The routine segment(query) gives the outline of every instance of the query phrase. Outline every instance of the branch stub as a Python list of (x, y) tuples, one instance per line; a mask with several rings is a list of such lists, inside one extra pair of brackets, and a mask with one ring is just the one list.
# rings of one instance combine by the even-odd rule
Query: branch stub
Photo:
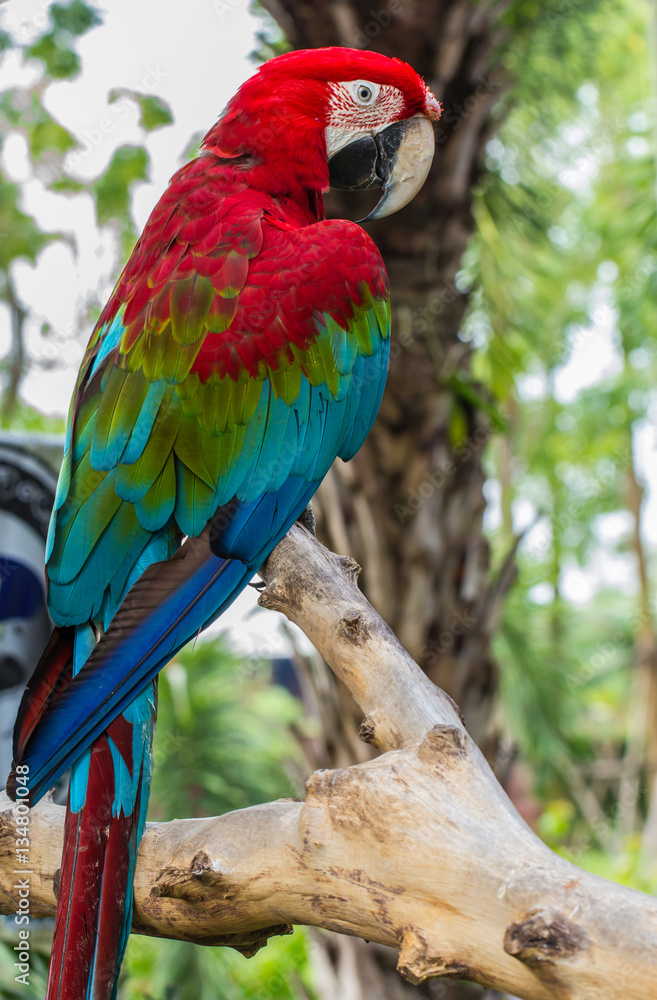
[(555, 960), (572, 956), (588, 947), (588, 939), (581, 927), (558, 912), (545, 910), (537, 910), (528, 914), (523, 921), (511, 924), (506, 931), (504, 941), (504, 949), (509, 954), (531, 967), (548, 963), (553, 964)]
[(414, 985), (418, 985), (428, 978), (432, 977), (449, 976), (455, 978), (462, 978), (472, 972), (464, 963), (448, 961), (439, 956), (429, 954), (426, 940), (415, 928), (407, 928), (404, 933), (397, 966), (397, 970), (406, 980)]

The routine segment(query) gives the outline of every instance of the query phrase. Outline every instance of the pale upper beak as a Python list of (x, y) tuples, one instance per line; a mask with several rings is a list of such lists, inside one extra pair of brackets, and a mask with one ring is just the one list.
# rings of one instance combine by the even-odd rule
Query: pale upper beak
[(410, 202), (422, 187), (431, 166), (435, 146), (432, 122), (424, 115), (417, 116), (371, 131), (349, 132), (330, 127), (326, 128), (326, 135), (330, 186), (342, 190), (360, 190), (382, 186), (383, 194), (373, 211), (363, 221), (382, 218), (395, 212)]

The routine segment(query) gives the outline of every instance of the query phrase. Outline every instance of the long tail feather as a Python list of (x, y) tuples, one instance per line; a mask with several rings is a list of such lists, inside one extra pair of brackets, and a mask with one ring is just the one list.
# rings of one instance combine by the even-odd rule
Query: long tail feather
[(118, 716), (72, 768), (56, 920), (46, 1000), (112, 1000), (116, 995), (116, 984), (131, 925), (133, 900), (132, 887), (138, 844), (143, 829), (150, 786), (152, 743), (155, 715), (154, 685), (149, 684), (148, 690), (140, 695), (125, 714)]

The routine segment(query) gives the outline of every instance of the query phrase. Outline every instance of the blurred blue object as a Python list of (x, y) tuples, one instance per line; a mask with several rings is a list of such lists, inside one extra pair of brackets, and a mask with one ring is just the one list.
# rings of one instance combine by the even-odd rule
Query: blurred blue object
[(11, 765), (13, 724), (23, 690), (49, 637), (51, 626), (46, 607), (44, 570), (45, 548), (49, 519), (56, 489), (56, 475), (50, 466), (22, 445), (8, 444), (5, 436), (0, 445), (0, 772), (2, 785)]

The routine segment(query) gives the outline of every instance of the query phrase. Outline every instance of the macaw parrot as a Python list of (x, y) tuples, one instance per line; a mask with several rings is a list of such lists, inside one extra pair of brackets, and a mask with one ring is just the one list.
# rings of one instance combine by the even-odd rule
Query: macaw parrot
[(109, 1000), (116, 996), (118, 974), (131, 926), (134, 869), (149, 798), (158, 670), (230, 605), (305, 508), (337, 455), (347, 461), (360, 448), (374, 420), (383, 392), (389, 359), (389, 298), (386, 271), (374, 243), (356, 222), (325, 220), (322, 195), (333, 185), (344, 190), (383, 186), (382, 198), (368, 218), (383, 217), (412, 200), (429, 172), (434, 146), (432, 122), (440, 117), (440, 104), (410, 65), (375, 53), (338, 47), (287, 53), (266, 63), (239, 90), (204, 140), (200, 155), (177, 172), (156, 206), (91, 336), (75, 387), (47, 550), (48, 604), (55, 628), (23, 698), (15, 727), (13, 768), (7, 788), (33, 805), (67, 768), (71, 773), (47, 1000)]

